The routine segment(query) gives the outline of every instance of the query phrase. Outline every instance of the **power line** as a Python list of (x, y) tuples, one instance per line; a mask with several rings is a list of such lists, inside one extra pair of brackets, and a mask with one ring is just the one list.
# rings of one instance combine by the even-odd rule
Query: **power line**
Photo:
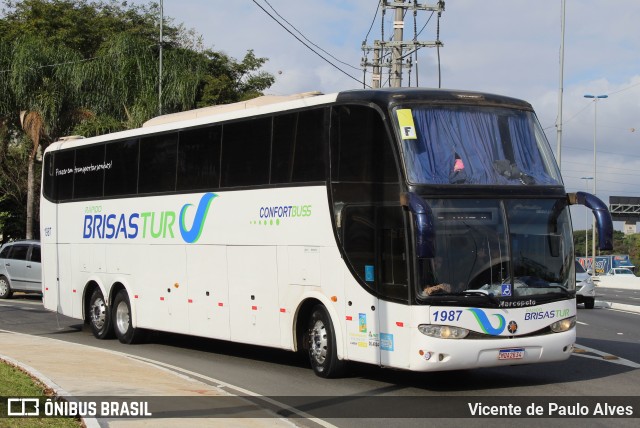
[(375, 13), (369, 29), (365, 37), (365, 44), (372, 29), (374, 24), (379, 10), (379, 6), (377, 4), (376, 6)]
[(613, 94), (614, 94), (628, 90), (632, 88), (640, 85), (640, 81), (639, 83), (637, 83), (628, 87), (612, 92), (608, 94), (609, 96)]
[(349, 74), (323, 56), (311, 47), (297, 36), (279, 21), (261, 5), (255, 0), (252, 0), (255, 5), (257, 6), (281, 27), (295, 38), (306, 47), (330, 65), (335, 68), (339, 71), (355, 81), (364, 85), (370, 88), (370, 86), (360, 80)]
[(340, 63), (359, 71), (362, 70), (361, 69), (345, 62), (337, 58), (327, 51), (313, 42), (309, 39), (299, 30), (292, 24), (287, 20), (270, 4), (268, 0), (264, 0), (267, 5), (273, 10), (276, 15), (280, 18), (292, 28), (303, 38), (312, 45), (328, 55), (332, 58)]

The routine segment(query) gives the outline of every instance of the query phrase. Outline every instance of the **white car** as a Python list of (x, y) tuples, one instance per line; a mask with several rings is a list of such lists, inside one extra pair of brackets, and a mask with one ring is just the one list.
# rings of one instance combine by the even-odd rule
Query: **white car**
[(624, 267), (617, 267), (609, 270), (606, 275), (602, 275), (597, 278), (599, 282), (598, 285), (605, 285), (609, 287), (614, 287), (620, 286), (623, 288), (630, 286), (631, 287), (640, 287), (640, 278), (635, 275), (631, 269)]
[(595, 285), (590, 275), (585, 270), (579, 262), (575, 260), (576, 280), (576, 298), (578, 304), (584, 303), (585, 309), (593, 309), (595, 302)]

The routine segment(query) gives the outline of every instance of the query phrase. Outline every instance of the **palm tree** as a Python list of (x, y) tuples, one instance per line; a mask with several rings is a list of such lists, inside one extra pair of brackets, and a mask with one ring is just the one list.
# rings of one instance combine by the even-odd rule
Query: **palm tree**
[[(53, 46), (40, 38), (25, 36), (10, 43), (10, 49), (3, 49), (1, 62), (5, 67), (0, 85), (4, 101), (0, 106), (0, 116), (5, 129), (21, 129), (31, 141), (27, 165), (27, 213), (25, 238), (34, 238), (34, 217), (36, 205), (36, 181), (35, 164), (38, 151), (45, 148), (49, 142), (66, 132), (69, 128), (69, 123), (65, 120), (76, 108), (80, 83), (75, 77), (74, 66), (81, 58), (77, 53), (62, 46)], [(11, 133), (5, 132), (5, 138), (12, 138)]]

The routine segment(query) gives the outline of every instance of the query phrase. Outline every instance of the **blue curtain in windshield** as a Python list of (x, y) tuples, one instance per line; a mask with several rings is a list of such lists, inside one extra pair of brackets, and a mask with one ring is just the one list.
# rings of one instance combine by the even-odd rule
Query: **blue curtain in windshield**
[(439, 109), (413, 110), (418, 140), (405, 140), (406, 150), (414, 152), (411, 181), (423, 183), (450, 184), (457, 179), (453, 173), (457, 156), (462, 162), (464, 174), (457, 174), (463, 178), (460, 182), (483, 184), (495, 182), (492, 164), (494, 160), (504, 158), (501, 145), (499, 143), (499, 132), (495, 114), (478, 111)]
[[(406, 164), (409, 180), (414, 183), (443, 184), (548, 184), (557, 182), (546, 172), (547, 168), (542, 157), (527, 113), (509, 111), (505, 109), (493, 109), (433, 107), (435, 108), (412, 109), (417, 139), (403, 139)], [(510, 150), (509, 156), (504, 152)]]
[(520, 115), (518, 116), (512, 116), (508, 118), (508, 123), (516, 164), (522, 171), (535, 178), (535, 184), (555, 184), (558, 182), (550, 176), (546, 170), (545, 164), (540, 154), (532, 128), (530, 125), (528, 116)]

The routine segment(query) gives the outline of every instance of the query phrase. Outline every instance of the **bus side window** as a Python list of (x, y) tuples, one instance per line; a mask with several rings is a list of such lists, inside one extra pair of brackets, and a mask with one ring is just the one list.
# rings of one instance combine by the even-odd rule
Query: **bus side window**
[(399, 179), (394, 157), (385, 127), (379, 113), (372, 108), (361, 106), (341, 106), (333, 109), (332, 126), (332, 145), (331, 149), (332, 165), (332, 180), (344, 182), (397, 183)]
[(304, 111), (299, 113), (293, 169), (292, 182), (325, 181), (324, 131), (325, 109), (314, 109), (316, 110)]
[(176, 168), (177, 152), (178, 132), (167, 134), (163, 134), (142, 138), (140, 141), (140, 157), (138, 187), (138, 193), (150, 193), (174, 191), (176, 183)]
[(54, 154), (54, 177), (55, 182), (54, 187), (55, 193), (54, 200), (58, 201), (71, 200), (73, 193), (73, 184), (75, 161), (75, 150), (69, 150), (65, 151), (59, 151)]
[(104, 162), (105, 156), (105, 148), (104, 144), (97, 144), (99, 145), (80, 147), (76, 149), (73, 199), (103, 197), (103, 187), (104, 171), (106, 166)]
[(107, 165), (105, 172), (104, 197), (137, 194), (138, 161), (139, 151), (139, 139), (130, 139), (106, 144), (105, 166)]
[(204, 189), (214, 189), (219, 187), (220, 173), (220, 157), (222, 130), (222, 126), (207, 126), (207, 127), (180, 132), (178, 150), (177, 191)]
[(232, 123), (223, 124), (221, 187), (235, 187), (268, 184), (271, 146), (271, 127), (272, 117)]
[(324, 131), (325, 109), (314, 109), (296, 113), (279, 115), (274, 117), (271, 175), (271, 183), (287, 183), (325, 181), (324, 142)]
[(42, 191), (44, 196), (51, 200), (55, 200), (55, 176), (54, 161), (54, 156), (53, 152), (45, 154), (43, 164), (44, 172), (43, 176)]

